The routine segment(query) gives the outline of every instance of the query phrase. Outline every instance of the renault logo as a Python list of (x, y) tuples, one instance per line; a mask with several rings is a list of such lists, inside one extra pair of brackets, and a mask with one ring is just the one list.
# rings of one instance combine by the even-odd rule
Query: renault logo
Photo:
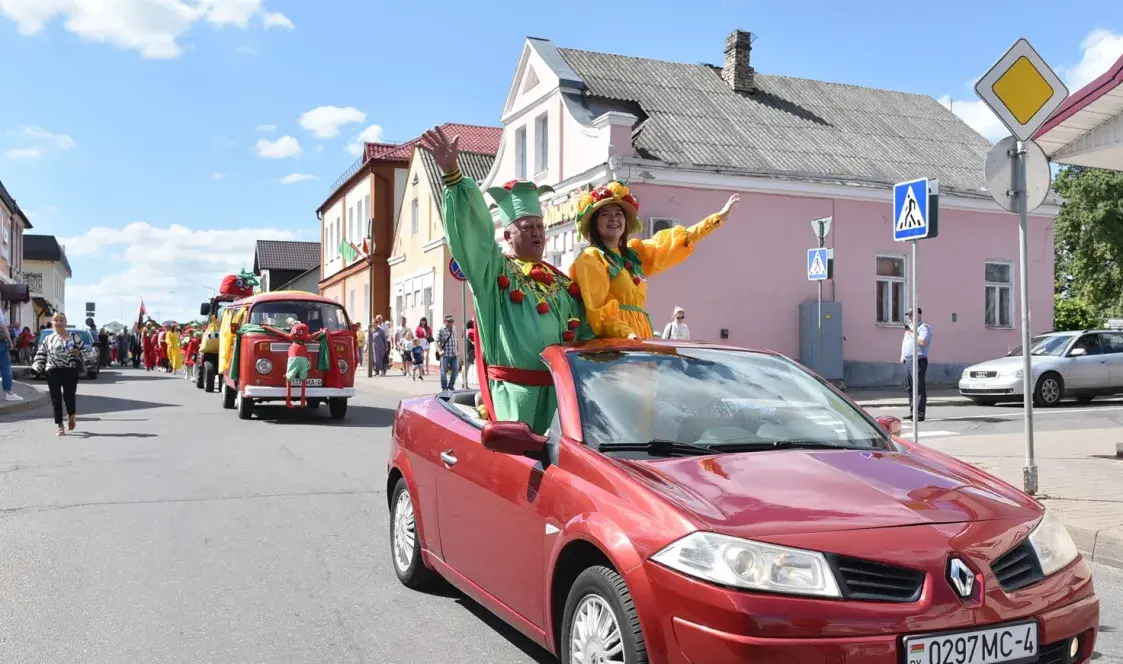
[(969, 598), (972, 592), (975, 580), (975, 575), (961, 559), (957, 558), (951, 558), (948, 570), (948, 578), (951, 585), (958, 595), (962, 598)]

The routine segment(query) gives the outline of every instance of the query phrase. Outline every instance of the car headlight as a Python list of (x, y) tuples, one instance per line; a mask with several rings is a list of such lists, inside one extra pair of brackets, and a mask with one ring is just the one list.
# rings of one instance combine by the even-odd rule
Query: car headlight
[(969, 376), (970, 370), (968, 369), (964, 369), (961, 374), (961, 378), (968, 378)]
[(696, 532), (671, 544), (653, 556), (652, 560), (679, 572), (709, 582), (726, 586), (779, 593), (837, 598), (842, 597), (837, 582), (824, 554), (736, 538), (712, 533)]
[(1055, 517), (1051, 511), (1046, 510), (1044, 517), (1029, 535), (1029, 540), (1036, 553), (1043, 572), (1048, 577), (1073, 562), (1079, 555), (1078, 549), (1064, 525)]
[(345, 374), (348, 372), (349, 366), (347, 362), (342, 359), (338, 359), (338, 369), (340, 374)]
[(271, 372), (273, 368), (273, 364), (270, 360), (265, 358), (262, 358), (257, 360), (255, 367), (259, 374), (267, 374)]

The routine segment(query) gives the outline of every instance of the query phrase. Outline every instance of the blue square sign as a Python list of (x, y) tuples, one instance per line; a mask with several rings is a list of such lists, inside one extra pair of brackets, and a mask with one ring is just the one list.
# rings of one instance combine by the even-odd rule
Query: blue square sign
[(807, 266), (808, 279), (812, 281), (819, 281), (828, 279), (828, 262), (829, 256), (827, 248), (808, 249)]
[(917, 180), (896, 184), (894, 188), (893, 217), (893, 240), (898, 241), (904, 241), (922, 239), (929, 236), (929, 189), (927, 177)]

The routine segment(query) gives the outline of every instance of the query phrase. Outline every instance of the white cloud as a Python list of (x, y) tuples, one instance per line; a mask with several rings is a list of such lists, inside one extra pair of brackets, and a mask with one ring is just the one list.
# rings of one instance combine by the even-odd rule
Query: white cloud
[(317, 138), (332, 138), (339, 135), (341, 126), (349, 124), (365, 122), (366, 114), (353, 107), (321, 106), (304, 113), (299, 118), (300, 125), (307, 130), (312, 132)]
[(263, 14), (263, 22), (264, 26), (267, 30), (273, 28), (279, 28), (292, 31), (295, 27), (289, 18), (283, 14), (274, 12), (267, 12)]
[[(1107, 71), (1123, 54), (1123, 35), (1118, 35), (1108, 30), (1099, 29), (1091, 31), (1082, 41), (1080, 47), (1082, 53), (1081, 60), (1071, 68), (1055, 67), (1056, 71), (1063, 79), (1070, 93), (1074, 93)], [(992, 142), (996, 142), (1011, 133), (990, 109), (981, 101), (976, 99), (964, 100), (954, 100), (946, 95), (939, 99), (940, 103), (949, 108), (972, 128)], [(972, 91), (977, 79), (970, 82)]]
[(382, 140), (383, 136), (383, 130), (381, 126), (375, 124), (369, 126), (357, 135), (347, 147), (347, 151), (354, 156), (359, 157), (363, 152), (365, 142), (378, 142)]
[(256, 148), (257, 154), (262, 157), (272, 159), (295, 158), (302, 154), (302, 149), (298, 140), (293, 137), (286, 135), (274, 141), (262, 138), (257, 141)]
[(43, 153), (41, 149), (37, 147), (33, 147), (31, 148), (26, 148), (10, 149), (4, 152), (4, 158), (15, 160), (22, 159), (39, 159), (43, 157)]
[(269, 133), (274, 132), (278, 130), (278, 126), (274, 124), (262, 124), (257, 126), (256, 130), (260, 132)]
[(20, 34), (27, 36), (40, 34), (48, 23), (57, 18), (62, 18), (65, 29), (88, 41), (113, 44), (121, 48), (138, 51), (143, 57), (153, 59), (170, 59), (179, 57), (183, 50), (178, 41), (196, 22), (203, 20), (217, 27), (228, 25), (246, 28), (253, 16), (263, 13), (262, 0), (116, 0), (110, 2), (103, 0), (0, 0), (0, 12), (17, 23)]
[(310, 174), (293, 173), (281, 179), (281, 183), (286, 184), (291, 184), (308, 180), (318, 180), (318, 177)]
[(211, 180), (221, 180), (227, 178), (227, 173), (223, 172), (213, 172), (210, 177)]
[(33, 126), (24, 126), (20, 128), (20, 134), (26, 138), (38, 142), (49, 144), (55, 148), (61, 150), (68, 150), (74, 148), (76, 144), (72, 137), (66, 134), (56, 134), (42, 128)]
[(297, 234), (289, 230), (271, 229), (193, 230), (176, 224), (166, 228), (154, 227), (144, 222), (134, 222), (122, 228), (93, 227), (80, 236), (60, 239), (72, 261), (89, 256), (105, 256), (113, 259), (104, 263), (119, 266), (118, 270), (96, 281), (85, 281), (80, 269), (75, 268), (75, 278), (67, 284), (68, 317), (84, 320), (83, 304), (88, 301), (97, 303), (100, 324), (124, 315), (128, 322), (135, 316), (142, 296), (150, 315), (166, 319), (184, 320), (197, 318), (199, 303), (211, 296), (211, 288), (217, 288), (223, 276), (251, 268), (256, 240), (297, 240)]

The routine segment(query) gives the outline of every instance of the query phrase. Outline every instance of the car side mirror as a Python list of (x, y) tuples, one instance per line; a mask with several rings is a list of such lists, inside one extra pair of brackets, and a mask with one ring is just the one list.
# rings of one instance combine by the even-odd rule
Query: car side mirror
[(544, 449), (548, 439), (533, 432), (526, 423), (517, 421), (488, 421), (482, 429), (481, 442), (486, 449), (499, 453), (520, 456), (540, 454)]
[(876, 418), (879, 425), (888, 433), (893, 436), (899, 436), (904, 428), (902, 422), (899, 418), (892, 416), (880, 416)]
[(1081, 357), (1087, 355), (1087, 350), (1084, 348), (1073, 348), (1068, 355), (1071, 357)]
[(200, 316), (208, 316), (210, 312), (210, 304), (207, 302), (205, 302), (200, 305)]

